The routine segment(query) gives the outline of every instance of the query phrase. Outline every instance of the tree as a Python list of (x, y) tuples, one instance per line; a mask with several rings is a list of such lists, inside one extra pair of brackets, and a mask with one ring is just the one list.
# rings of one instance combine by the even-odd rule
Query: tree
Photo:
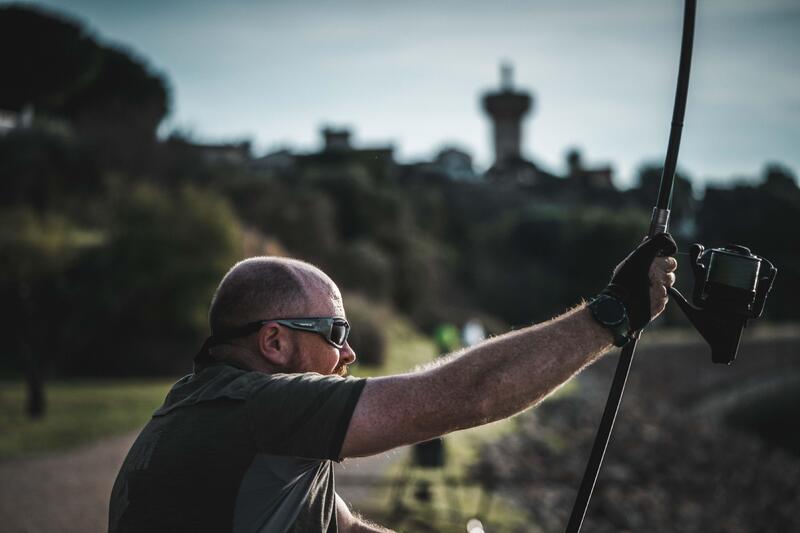
[(112, 156), (117, 152), (136, 150), (140, 146), (150, 147), (155, 138), (156, 128), (168, 111), (168, 95), (165, 81), (129, 52), (98, 43), (81, 25), (58, 14), (41, 9), (13, 5), (0, 8), (0, 62), (3, 66), (4, 83), (0, 84), (0, 108), (19, 110), (32, 105), (37, 114), (63, 119), (89, 137)]
[(64, 275), (82, 251), (98, 244), (100, 240), (98, 234), (81, 230), (60, 215), (41, 215), (28, 208), (16, 208), (4, 212), (0, 218), (0, 294), (4, 301), (2, 317), (3, 324), (12, 337), (11, 348), (17, 358), (21, 357), (27, 379), (28, 391), (27, 411), (31, 417), (42, 417), (45, 412), (44, 380), (47, 368), (57, 356), (63, 336), (66, 301), (60, 298), (59, 286), (64, 283)]
[(171, 194), (150, 185), (137, 185), (132, 187), (121, 186), (114, 191), (111, 200), (113, 208), (104, 245), (85, 257), (71, 272), (71, 298), (81, 298), (80, 308), (70, 319), (69, 357), (62, 362), (62, 369), (69, 373), (87, 375), (157, 375), (174, 374), (185, 370), (200, 342), (207, 334), (207, 312), (212, 294), (222, 276), (242, 254), (243, 231), (227, 202), (215, 194), (188, 187)]

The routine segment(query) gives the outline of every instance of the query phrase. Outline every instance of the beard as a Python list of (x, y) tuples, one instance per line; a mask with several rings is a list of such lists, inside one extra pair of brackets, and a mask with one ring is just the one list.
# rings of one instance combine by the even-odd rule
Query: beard
[(339, 363), (341, 364), (337, 365), (332, 374), (337, 375), (341, 377), (346, 377), (348, 373), (348, 365), (347, 365), (343, 363)]

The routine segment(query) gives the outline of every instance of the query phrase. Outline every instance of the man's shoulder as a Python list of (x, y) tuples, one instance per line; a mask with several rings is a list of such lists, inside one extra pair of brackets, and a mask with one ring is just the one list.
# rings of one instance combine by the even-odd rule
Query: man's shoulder
[(246, 400), (254, 389), (258, 388), (270, 380), (272, 375), (252, 371), (226, 364), (216, 364), (202, 369), (181, 379), (172, 386), (163, 405), (153, 414), (157, 416), (164, 415), (178, 408), (219, 399)]
[(335, 374), (329, 375), (320, 374), (315, 372), (281, 373), (271, 374), (252, 372), (260, 375), (247, 377), (253, 385), (252, 391), (262, 388), (285, 391), (300, 390), (329, 390), (340, 387), (348, 388), (357, 385), (362, 385), (367, 379), (350, 376), (344, 377)]
[(212, 400), (225, 399), (246, 401), (252, 396), (260, 393), (292, 395), (327, 390), (343, 385), (347, 388), (362, 382), (365, 378), (343, 377), (335, 375), (324, 375), (316, 373), (267, 373), (243, 368), (228, 364), (216, 364), (204, 368), (179, 380), (171, 389), (162, 407), (156, 411), (155, 416), (163, 415), (177, 408)]

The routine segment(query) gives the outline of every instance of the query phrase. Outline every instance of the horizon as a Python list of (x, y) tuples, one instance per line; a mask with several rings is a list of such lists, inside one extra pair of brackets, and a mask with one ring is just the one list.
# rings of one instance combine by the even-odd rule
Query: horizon
[[(170, 113), (159, 129), (162, 135), (178, 130), (201, 142), (252, 141), (257, 156), (285, 147), (302, 153), (320, 148), (319, 129), (325, 125), (351, 128), (356, 146), (391, 144), (400, 163), (431, 159), (442, 147), (453, 146), (472, 154), (477, 171), (488, 169), (492, 156), (489, 121), (480, 109), (479, 96), (499, 86), (499, 64), (506, 60), (514, 66), (515, 88), (533, 93), (534, 108), (524, 121), (523, 154), (545, 169), (563, 175), (565, 152), (578, 147), (588, 166), (612, 165), (616, 186), (625, 189), (634, 184), (636, 169), (645, 164), (663, 165), (672, 110), (680, 44), (683, 2), (642, 6), (632, 0), (597, 2), (574, 0), (566, 5), (510, 0), (501, 8), (474, 2), (418, 4), (418, 10), (355, 0), (340, 1), (318, 0), (300, 5), (264, 4), (241, 0), (222, 7), (210, 1), (141, 2), (135, 6), (90, 0), (23, 2), (54, 11), (83, 24), (98, 41), (127, 49), (164, 76), (170, 90)], [(768, 163), (780, 163), (796, 174), (800, 164), (796, 141), (800, 133), (800, 7), (789, 0), (772, 0), (755, 5), (742, 1), (707, 0), (698, 6), (695, 46), (679, 169), (698, 187), (757, 181)]]

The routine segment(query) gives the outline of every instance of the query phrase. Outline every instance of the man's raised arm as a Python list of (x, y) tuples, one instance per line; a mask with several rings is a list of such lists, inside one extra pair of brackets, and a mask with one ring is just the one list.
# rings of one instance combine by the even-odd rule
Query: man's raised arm
[[(370, 379), (365, 386), (352, 417), (341, 451), (342, 457), (364, 456), (508, 417), (538, 402), (613, 346), (614, 337), (609, 329), (599, 324), (586, 304), (580, 306), (550, 321), (496, 337), (447, 358), (429, 368), (407, 374)], [(667, 298), (666, 288), (674, 283), (675, 260), (666, 256), (654, 259), (659, 251), (674, 252), (674, 242), (668, 237), (660, 236), (645, 242), (618, 266), (610, 284), (602, 293), (623, 301), (632, 330), (638, 330), (663, 311)]]

